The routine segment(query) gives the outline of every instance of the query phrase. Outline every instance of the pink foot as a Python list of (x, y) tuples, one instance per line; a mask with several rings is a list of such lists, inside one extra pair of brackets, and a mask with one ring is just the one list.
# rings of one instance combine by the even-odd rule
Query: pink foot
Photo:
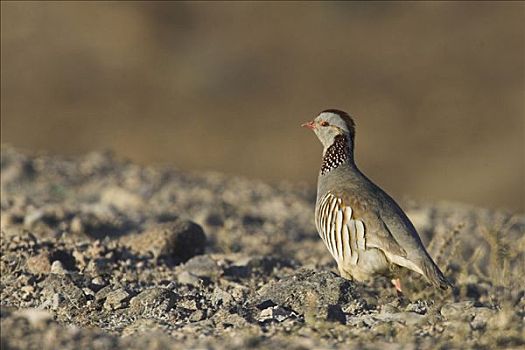
[(395, 278), (397, 279), (392, 279), (391, 282), (394, 286), (396, 290), (400, 293), (404, 293), (403, 292), (401, 288), (401, 283), (399, 278)]

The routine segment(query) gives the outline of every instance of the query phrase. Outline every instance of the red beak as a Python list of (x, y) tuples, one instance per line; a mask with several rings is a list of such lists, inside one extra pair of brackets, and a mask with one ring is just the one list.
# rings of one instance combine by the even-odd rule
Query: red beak
[(314, 121), (310, 121), (310, 122), (305, 123), (300, 126), (305, 127), (313, 130), (315, 127)]

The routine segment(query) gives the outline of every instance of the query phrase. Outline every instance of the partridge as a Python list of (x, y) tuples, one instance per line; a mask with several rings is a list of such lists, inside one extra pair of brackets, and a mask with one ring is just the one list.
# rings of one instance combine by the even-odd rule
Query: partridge
[[(369, 179), (359, 170), (354, 161), (354, 149), (355, 123), (346, 112), (329, 108), (321, 113), (312, 121), (302, 125), (313, 130), (323, 145), (323, 154), (322, 163), (318, 179), (317, 196), (315, 211), (315, 223), (318, 232), (335, 261), (342, 277), (359, 281), (366, 281), (377, 275), (394, 276), (399, 267), (407, 268), (424, 276), (430, 283), (443, 289), (449, 288), (450, 284), (426, 250), (414, 226), (400, 207), (391, 197)], [(391, 280), (398, 290), (402, 290), (398, 279)]]

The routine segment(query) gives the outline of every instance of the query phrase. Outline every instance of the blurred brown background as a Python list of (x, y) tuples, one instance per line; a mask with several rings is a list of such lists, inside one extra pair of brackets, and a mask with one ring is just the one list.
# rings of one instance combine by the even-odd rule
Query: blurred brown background
[(322, 149), (315, 136), (298, 125), (313, 118), (320, 110), (332, 107), (350, 111), (358, 125), (356, 158), (363, 171), (393, 195), (436, 200), (444, 199), (523, 211), (525, 193), (525, 4), (496, 2), (362, 3), (305, 3), (132, 2), (1, 2), (1, 88), (2, 142), (32, 150), (44, 150), (61, 154), (78, 154), (97, 149), (113, 149), (117, 154), (141, 163), (174, 165), (182, 169), (215, 170), (273, 181), (282, 179), (315, 183)]

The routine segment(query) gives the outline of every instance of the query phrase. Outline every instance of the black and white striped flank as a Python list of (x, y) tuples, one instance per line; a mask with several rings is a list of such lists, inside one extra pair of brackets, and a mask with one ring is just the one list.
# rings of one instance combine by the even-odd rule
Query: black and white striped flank
[(350, 264), (357, 265), (359, 258), (359, 252), (364, 252), (366, 243), (365, 236), (365, 228), (362, 221), (352, 219), (352, 210), (349, 206), (345, 206), (339, 198), (328, 192), (320, 201), (315, 214), (315, 221), (317, 229), (326, 246), (338, 264), (344, 266)]

